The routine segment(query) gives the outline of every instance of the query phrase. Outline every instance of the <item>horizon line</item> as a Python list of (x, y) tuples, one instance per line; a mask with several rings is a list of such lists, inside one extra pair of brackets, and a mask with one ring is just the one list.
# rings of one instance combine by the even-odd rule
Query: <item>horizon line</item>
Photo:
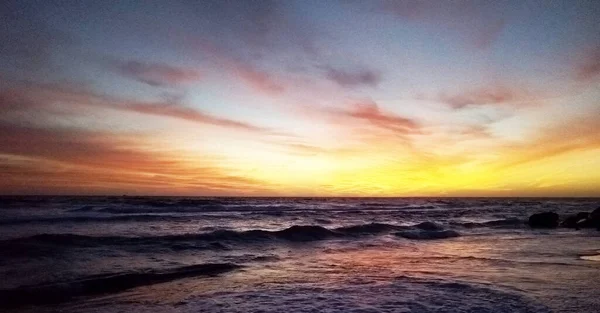
[(241, 195), (237, 196), (233, 195), (152, 195), (130, 195), (124, 194), (120, 195), (112, 194), (104, 194), (100, 195), (88, 194), (73, 195), (65, 194), (0, 194), (0, 198), (17, 197), (99, 197), (132, 198), (136, 197), (175, 198), (338, 198), (375, 199), (379, 198), (384, 199), (420, 198), (424, 199), (429, 198), (445, 198), (449, 199), (456, 198), (484, 198), (507, 199), (523, 198), (536, 199), (600, 199), (600, 195), (592, 196), (321, 196), (311, 196), (307, 195), (301, 196), (284, 196), (266, 195), (262, 196), (258, 195)]

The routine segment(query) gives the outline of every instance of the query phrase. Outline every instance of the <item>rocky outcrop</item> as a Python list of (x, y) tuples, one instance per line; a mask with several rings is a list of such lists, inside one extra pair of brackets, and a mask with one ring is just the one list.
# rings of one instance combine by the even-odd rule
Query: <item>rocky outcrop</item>
[(533, 228), (556, 228), (559, 224), (559, 215), (554, 212), (544, 212), (540, 213), (537, 213), (530, 216), (528, 221), (528, 225)]
[(559, 223), (560, 218), (558, 214), (554, 212), (548, 212), (536, 213), (530, 216), (528, 221), (528, 225), (533, 228), (555, 228), (559, 226), (567, 228), (573, 228), (577, 229), (588, 228), (597, 228), (600, 232), (600, 207), (590, 213), (586, 212), (580, 212), (576, 214), (567, 216), (563, 221)]
[(561, 224), (562, 227), (571, 228), (579, 228), (578, 223), (583, 221), (587, 219), (588, 218), (590, 214), (587, 212), (580, 212), (575, 215), (568, 216)]
[(579, 228), (595, 228), (599, 230), (600, 230), (600, 207), (599, 207), (591, 213), (589, 215), (586, 219), (578, 221), (576, 227)]
[(590, 218), (596, 218), (596, 219), (600, 218), (600, 207), (599, 207), (593, 211), (590, 215)]

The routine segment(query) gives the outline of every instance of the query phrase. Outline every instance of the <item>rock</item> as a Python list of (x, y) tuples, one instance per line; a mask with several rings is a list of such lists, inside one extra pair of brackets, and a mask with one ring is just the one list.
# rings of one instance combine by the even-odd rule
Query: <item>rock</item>
[(591, 212), (589, 217), (592, 218), (600, 218), (600, 207), (599, 207), (593, 211)]
[(575, 215), (568, 216), (561, 224), (562, 227), (571, 228), (578, 228), (577, 224), (581, 221), (582, 221), (588, 218), (590, 214), (587, 212), (580, 212)]
[(559, 224), (559, 215), (554, 212), (544, 212), (540, 213), (537, 213), (530, 216), (528, 222), (529, 226), (533, 228), (556, 228)]
[(600, 208), (598, 208), (591, 213), (589, 215), (586, 219), (579, 221), (578, 222), (576, 227), (579, 228), (595, 228), (599, 230), (600, 232)]

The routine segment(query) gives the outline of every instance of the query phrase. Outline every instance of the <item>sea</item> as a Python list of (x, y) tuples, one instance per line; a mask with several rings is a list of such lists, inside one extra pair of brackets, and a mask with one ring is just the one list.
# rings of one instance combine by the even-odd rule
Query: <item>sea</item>
[(374, 312), (531, 312), (600, 312), (600, 232), (594, 229), (532, 229), (526, 224), (528, 216), (537, 212), (553, 211), (565, 216), (579, 212), (591, 212), (600, 205), (600, 199), (518, 198), (311, 198), (105, 197), (30, 196), (0, 198), (0, 312)]

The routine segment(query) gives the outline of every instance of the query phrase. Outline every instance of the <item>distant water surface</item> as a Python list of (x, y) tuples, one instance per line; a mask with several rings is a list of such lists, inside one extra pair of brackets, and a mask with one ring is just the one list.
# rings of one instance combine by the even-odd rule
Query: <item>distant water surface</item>
[(229, 198), (136, 197), (2, 197), (0, 201), (0, 310), (8, 312), (411, 312), (597, 312), (600, 307), (600, 231), (567, 229), (533, 230), (525, 225), (526, 218), (534, 212), (553, 211), (563, 215), (592, 210), (600, 205), (600, 199), (413, 198)]

